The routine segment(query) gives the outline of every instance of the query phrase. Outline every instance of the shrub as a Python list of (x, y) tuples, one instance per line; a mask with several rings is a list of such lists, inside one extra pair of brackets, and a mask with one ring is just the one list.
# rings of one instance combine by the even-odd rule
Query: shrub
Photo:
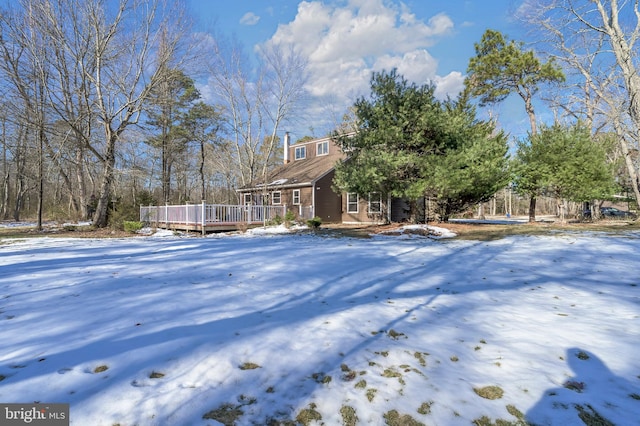
[(322, 222), (322, 220), (320, 217), (316, 216), (311, 219), (307, 220), (307, 224), (310, 228), (314, 229), (318, 229), (320, 226)]
[(277, 226), (283, 223), (283, 218), (278, 215), (277, 215), (266, 223), (268, 224), (266, 225), (273, 226)]
[(288, 227), (290, 227), (292, 223), (296, 218), (296, 214), (291, 211), (287, 211), (284, 217), (285, 225)]
[(135, 233), (140, 230), (143, 226), (142, 222), (136, 221), (123, 221), (123, 227), (125, 232), (134, 233)]

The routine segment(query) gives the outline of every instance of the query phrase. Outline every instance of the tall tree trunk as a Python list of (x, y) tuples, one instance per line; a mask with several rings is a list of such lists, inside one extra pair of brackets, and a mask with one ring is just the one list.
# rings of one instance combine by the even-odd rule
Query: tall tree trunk
[[(44, 195), (44, 141), (45, 137), (44, 120), (44, 113), (41, 108), (41, 115), (38, 120), (39, 121), (38, 140), (38, 195), (37, 208), (37, 230), (42, 232)], [(45, 105), (41, 104), (42, 108)], [(41, 87), (41, 94), (43, 91)]]
[(3, 151), (2, 156), (3, 160), (3, 171), (2, 194), (2, 208), (0, 212), (0, 217), (4, 220), (8, 219), (9, 215), (9, 203), (10, 181), (10, 176), (9, 165), (7, 159), (6, 127), (6, 123), (3, 121), (2, 135)]
[(536, 221), (535, 210), (536, 212), (536, 204), (537, 200), (535, 194), (530, 195), (529, 214), (529, 222), (532, 223)]
[(118, 135), (109, 129), (105, 133), (109, 135), (105, 149), (102, 174), (100, 184), (100, 190), (97, 202), (96, 210), (94, 214), (93, 221), (93, 225), (101, 228), (108, 226), (108, 209), (110, 200), (115, 168), (115, 151)]
[(200, 157), (199, 172), (201, 184), (201, 199), (202, 201), (206, 200), (206, 195), (205, 174), (204, 170), (205, 166), (205, 143), (201, 139), (200, 144)]
[(79, 209), (80, 217), (84, 219), (88, 217), (88, 212), (89, 208), (88, 204), (86, 184), (84, 172), (84, 148), (79, 140), (77, 143), (76, 156), (75, 172), (78, 189), (78, 193), (77, 204), (79, 204)]

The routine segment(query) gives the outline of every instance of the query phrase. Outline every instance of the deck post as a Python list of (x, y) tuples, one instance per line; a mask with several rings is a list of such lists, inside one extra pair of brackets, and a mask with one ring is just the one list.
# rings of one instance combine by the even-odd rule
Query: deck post
[(205, 236), (206, 234), (205, 226), (206, 224), (206, 218), (205, 213), (206, 215), (206, 209), (205, 200), (202, 200), (201, 213), (201, 223), (202, 229), (201, 227), (202, 235)]
[(165, 228), (168, 229), (169, 229), (169, 225), (168, 210), (168, 205), (169, 204), (165, 203)]
[[(190, 222), (189, 221), (189, 203), (190, 202), (186, 201), (185, 208), (185, 222), (186, 226), (188, 226)], [(187, 231), (188, 233), (188, 229), (187, 227)]]

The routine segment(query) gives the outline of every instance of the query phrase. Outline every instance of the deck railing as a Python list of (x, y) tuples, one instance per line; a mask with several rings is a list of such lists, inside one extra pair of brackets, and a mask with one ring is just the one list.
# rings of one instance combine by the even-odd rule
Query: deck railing
[(169, 226), (174, 225), (183, 225), (200, 227), (204, 228), (219, 225), (245, 224), (259, 224), (272, 220), (277, 216), (284, 217), (286, 210), (286, 206), (239, 205), (207, 204), (196, 204), (155, 206), (140, 206), (140, 221), (158, 226), (163, 225)]

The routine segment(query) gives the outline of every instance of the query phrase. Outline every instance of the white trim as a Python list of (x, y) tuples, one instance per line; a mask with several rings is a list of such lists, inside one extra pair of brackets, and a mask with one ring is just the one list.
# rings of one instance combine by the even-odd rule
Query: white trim
[[(293, 189), (292, 192), (292, 204), (295, 205), (300, 205), (301, 203), (301, 190), (299, 189)], [(297, 203), (296, 200), (296, 192), (297, 194)]]
[[(272, 191), (271, 193), (271, 197), (272, 205), (278, 205), (282, 204), (281, 191)], [(277, 194), (278, 202), (276, 202), (276, 194)]]
[[(353, 192), (347, 192), (346, 197), (346, 209), (347, 213), (351, 214), (355, 214), (359, 213), (359, 196), (357, 193)], [(350, 210), (350, 205), (355, 204), (352, 202), (350, 202), (350, 196), (351, 194), (355, 194), (355, 203), (356, 208), (355, 212)]]
[[(306, 146), (296, 146), (294, 152), (294, 159), (297, 160), (301, 160), (306, 158)], [(302, 155), (298, 156), (299, 151)]]
[[(328, 139), (327, 141), (323, 141), (319, 142), (316, 143), (316, 156), (321, 156), (328, 155), (329, 153), (329, 144)], [(320, 146), (324, 146), (325, 147), (325, 151), (324, 152), (320, 152)]]

